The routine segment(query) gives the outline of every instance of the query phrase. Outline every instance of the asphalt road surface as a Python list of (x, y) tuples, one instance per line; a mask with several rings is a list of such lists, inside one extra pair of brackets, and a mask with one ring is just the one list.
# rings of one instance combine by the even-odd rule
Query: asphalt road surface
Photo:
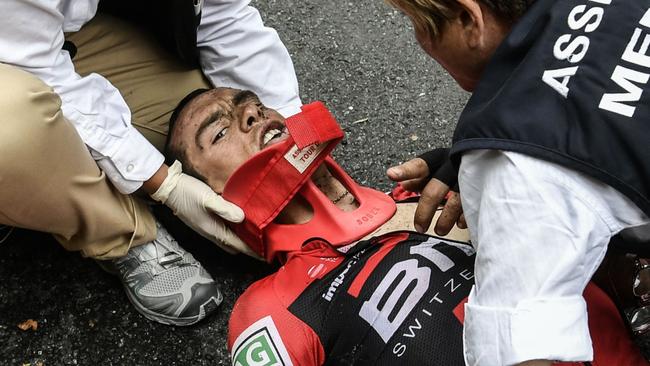
[[(277, 30), (292, 55), (300, 84), (303, 101), (323, 100), (346, 130), (346, 137), (335, 153), (338, 161), (362, 184), (387, 190), (392, 186), (385, 176), (386, 168), (433, 147), (445, 146), (450, 142), (454, 124), (468, 95), (458, 88), (447, 74), (421, 51), (414, 40), (410, 23), (407, 19), (380, 0), (330, 1), (314, 0), (258, 0), (252, 2), (261, 12), (267, 24)], [(190, 249), (220, 283), (225, 296), (220, 312), (194, 327), (176, 328), (150, 322), (138, 314), (129, 303), (118, 280), (100, 270), (93, 261), (62, 250), (49, 235), (21, 230), (15, 231), (8, 241), (0, 245), (0, 365), (229, 365), (226, 347), (227, 321), (234, 302), (250, 283), (274, 269), (240, 256), (228, 256), (179, 225), (167, 211), (159, 210), (163, 220), (186, 248)], [(37, 330), (19, 330), (17, 324), (31, 318), (39, 324)]]

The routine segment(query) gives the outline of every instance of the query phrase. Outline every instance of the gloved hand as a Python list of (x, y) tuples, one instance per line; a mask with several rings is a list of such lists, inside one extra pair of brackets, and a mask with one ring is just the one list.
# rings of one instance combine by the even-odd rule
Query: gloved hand
[(387, 172), (388, 177), (393, 181), (400, 182), (405, 189), (414, 192), (420, 192), (421, 196), (416, 211), (413, 224), (418, 232), (426, 232), (429, 227), (437, 209), (442, 201), (447, 198), (445, 205), (434, 229), (438, 235), (447, 235), (456, 222), (460, 228), (466, 228), (466, 225), (458, 192), (457, 175), (449, 158), (449, 148), (439, 148), (421, 155), (398, 166), (389, 168)]
[(204, 237), (218, 245), (226, 251), (230, 253), (242, 252), (249, 255), (255, 256), (251, 249), (236, 236), (224, 223), (220, 218), (236, 223), (243, 222), (244, 214), (240, 208), (224, 199), (207, 185), (194, 177), (182, 173), (182, 164), (176, 160), (168, 170), (167, 176), (156, 192), (151, 195), (152, 198), (170, 207), (177, 216), (187, 225)]
[(450, 187), (452, 191), (458, 192), (458, 186), (457, 173), (449, 157), (449, 148), (437, 148), (419, 155), (418, 158), (424, 160), (427, 166), (429, 173), (426, 180), (428, 181), (434, 178), (440, 181)]

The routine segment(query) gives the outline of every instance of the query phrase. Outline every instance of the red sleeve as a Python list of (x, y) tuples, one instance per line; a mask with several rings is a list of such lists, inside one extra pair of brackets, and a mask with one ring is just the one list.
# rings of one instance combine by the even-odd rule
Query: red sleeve
[(599, 288), (591, 282), (586, 288), (583, 294), (587, 304), (588, 320), (594, 351), (594, 366), (624, 365), (635, 366), (646, 366), (650, 365), (643, 357), (637, 347), (632, 340), (625, 324), (612, 300)]
[[(593, 366), (610, 366), (614, 365), (637, 366), (650, 366), (648, 362), (644, 359), (637, 347), (633, 342), (627, 329), (614, 303), (602, 290), (592, 283), (588, 283), (583, 295), (587, 305), (588, 323), (594, 351), (594, 357)], [(460, 321), (464, 322), (464, 304), (468, 301), (465, 299), (454, 309), (454, 313)], [(562, 362), (553, 364), (559, 366), (583, 366), (582, 362)]]
[(301, 366), (315, 366), (323, 364), (325, 357), (323, 348), (315, 332), (307, 325), (288, 311), (287, 304), (282, 303), (273, 286), (275, 274), (254, 283), (247, 289), (243, 295), (238, 299), (233, 309), (229, 322), (228, 343), (233, 365), (242, 366), (257, 364), (261, 361), (265, 364), (277, 364)]
[[(646, 366), (650, 365), (642, 356), (638, 348), (634, 344), (626, 327), (613, 301), (607, 296), (605, 292), (592, 283), (588, 283), (583, 295), (587, 304), (588, 319), (588, 323), (593, 346), (594, 354), (593, 366), (609, 366), (614, 365), (637, 366)], [(566, 362), (553, 364), (559, 366), (582, 366), (584, 363), (570, 363)]]

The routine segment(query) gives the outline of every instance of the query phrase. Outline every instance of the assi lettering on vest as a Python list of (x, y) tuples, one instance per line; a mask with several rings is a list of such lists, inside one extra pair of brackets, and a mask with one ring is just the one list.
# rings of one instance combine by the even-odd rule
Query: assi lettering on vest
[(606, 9), (602, 5), (607, 5), (611, 4), (611, 0), (589, 0), (590, 7), (584, 4), (575, 6), (568, 15), (567, 22), (568, 27), (574, 33), (566, 33), (558, 37), (554, 45), (553, 52), (554, 57), (558, 60), (568, 62), (571, 66), (557, 69), (545, 70), (542, 76), (542, 80), (561, 95), (566, 98), (570, 90), (568, 86), (571, 77), (575, 75), (579, 68), (579, 64), (585, 56), (590, 46), (590, 39), (587, 35), (596, 30), (600, 26)]

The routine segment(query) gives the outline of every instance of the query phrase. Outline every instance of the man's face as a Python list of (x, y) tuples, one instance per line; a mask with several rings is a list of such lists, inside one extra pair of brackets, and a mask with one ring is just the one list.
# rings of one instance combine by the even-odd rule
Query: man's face
[(172, 143), (186, 152), (187, 159), (193, 166), (195, 170), (203, 175), (213, 190), (221, 193), (227, 180), (235, 170), (253, 155), (265, 147), (284, 140), (287, 136), (284, 118), (276, 111), (265, 107), (254, 93), (235, 89), (217, 88), (204, 93), (195, 98), (183, 109), (176, 123)]
[(498, 47), (509, 32), (511, 25), (501, 20), (488, 9), (477, 2), (472, 1), (466, 2), (462, 0), (461, 9), (456, 18), (449, 21), (444, 25), (439, 36), (435, 37), (427, 32), (416, 29), (415, 35), (416, 39), (424, 51), (446, 69), (462, 88), (467, 91), (473, 91), (481, 77), (485, 67)]
[(457, 30), (455, 24), (448, 24), (444, 31), (439, 37), (435, 39), (428, 34), (418, 31), (415, 32), (415, 36), (422, 49), (431, 57), (437, 61), (456, 81), (465, 91), (473, 91), (480, 77), (486, 61), (479, 58), (472, 50), (467, 48), (464, 42), (462, 42), (461, 35)]

